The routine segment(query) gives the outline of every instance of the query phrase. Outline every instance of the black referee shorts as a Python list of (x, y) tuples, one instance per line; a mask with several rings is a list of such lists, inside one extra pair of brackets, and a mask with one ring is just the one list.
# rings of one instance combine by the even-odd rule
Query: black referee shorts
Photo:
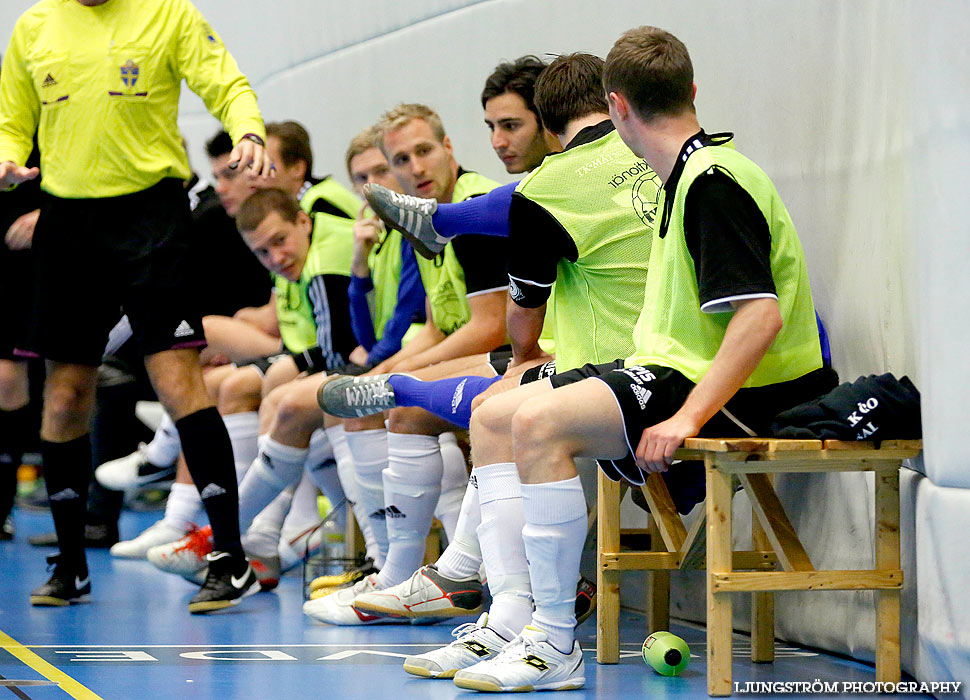
[(24, 349), (52, 361), (93, 366), (99, 366), (109, 331), (122, 313), (129, 315), (134, 341), (143, 356), (166, 350), (206, 345), (192, 280), (187, 278), (189, 204), (181, 181), (169, 178), (145, 190), (123, 196), (95, 199), (65, 199), (44, 193), (34, 241), (36, 283), (31, 323)]
[[(23, 344), (31, 315), (33, 289), (32, 254), (30, 250), (12, 251), (0, 239), (0, 359), (9, 360), (22, 360), (26, 358), (16, 356), (13, 350)], [(7, 231), (0, 226), (0, 237)]]

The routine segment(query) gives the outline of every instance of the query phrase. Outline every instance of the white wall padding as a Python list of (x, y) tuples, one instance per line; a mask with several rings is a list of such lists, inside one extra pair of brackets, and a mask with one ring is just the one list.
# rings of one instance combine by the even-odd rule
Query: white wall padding
[[(970, 575), (970, 559), (967, 555), (967, 533), (970, 529), (970, 491), (964, 489), (942, 488), (924, 479), (919, 491), (916, 533), (921, 545), (918, 550), (919, 622), (919, 677), (929, 679), (945, 679), (970, 680), (970, 609), (967, 604)], [(963, 692), (968, 693), (965, 682)]]
[[(743, 0), (727, 3), (710, 0), (615, 0), (606, 7), (583, 0), (362, 0), (352, 3), (329, 0), (195, 0), (255, 86), (265, 118), (303, 121), (312, 135), (318, 174), (331, 173), (344, 180), (343, 157), (348, 139), (400, 100), (425, 102), (440, 110), (461, 165), (505, 182), (511, 180), (491, 151), (478, 100), (484, 78), (498, 62), (522, 55), (586, 51), (604, 55), (622, 30), (642, 24), (661, 25), (684, 40), (694, 59), (699, 121), (710, 131), (735, 131), (738, 148), (758, 162), (775, 182), (792, 215), (805, 250), (816, 303), (831, 335), (835, 365), (845, 379), (885, 371), (910, 375), (923, 393), (923, 422), (926, 435), (925, 473), (912, 514), (913, 475), (905, 475), (904, 560), (907, 564), (903, 648), (906, 667), (929, 680), (970, 679), (965, 532), (970, 531), (970, 454), (966, 447), (970, 385), (970, 239), (967, 212), (970, 157), (970, 17), (965, 0), (858, 0), (854, 2)], [(864, 476), (848, 475), (783, 479), (782, 492), (819, 567), (871, 557), (871, 484)], [(871, 594), (779, 595), (778, 632), (795, 641), (872, 658)], [(193, 95), (185, 94), (180, 121), (196, 170), (207, 172), (202, 144), (219, 127)], [(1, 41), (32, 0), (4, 0), (0, 5)], [(675, 588), (680, 612), (689, 615), (699, 592), (689, 576)], [(913, 588), (919, 583), (919, 655), (915, 654)], [(797, 499), (790, 488), (805, 482), (812, 497)]]

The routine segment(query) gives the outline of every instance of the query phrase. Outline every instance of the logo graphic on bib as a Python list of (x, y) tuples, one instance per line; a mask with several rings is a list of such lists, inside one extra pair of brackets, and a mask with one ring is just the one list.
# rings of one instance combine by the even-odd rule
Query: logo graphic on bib
[(120, 67), (122, 83), (127, 87), (132, 88), (134, 87), (138, 79), (140, 71), (140, 67), (130, 59), (128, 59), (125, 64)]
[(653, 228), (657, 206), (662, 184), (656, 174), (651, 171), (647, 171), (636, 180), (632, 187), (632, 198), (634, 210), (644, 225)]

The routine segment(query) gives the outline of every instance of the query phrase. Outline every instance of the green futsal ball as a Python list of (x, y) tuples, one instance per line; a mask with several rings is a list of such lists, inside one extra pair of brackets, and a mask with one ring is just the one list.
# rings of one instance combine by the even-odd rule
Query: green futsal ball
[(647, 637), (642, 646), (642, 656), (645, 663), (650, 666), (659, 674), (665, 676), (677, 676), (689, 665), (690, 653), (689, 647), (683, 639), (667, 631), (657, 631)]

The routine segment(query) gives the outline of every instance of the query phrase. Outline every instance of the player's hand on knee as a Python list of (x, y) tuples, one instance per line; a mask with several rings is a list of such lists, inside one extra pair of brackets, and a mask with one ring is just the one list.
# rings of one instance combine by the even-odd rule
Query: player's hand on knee
[(695, 436), (700, 429), (690, 419), (676, 415), (644, 430), (635, 453), (637, 466), (650, 473), (657, 473), (665, 471), (672, 463), (675, 451), (683, 444), (684, 439)]

